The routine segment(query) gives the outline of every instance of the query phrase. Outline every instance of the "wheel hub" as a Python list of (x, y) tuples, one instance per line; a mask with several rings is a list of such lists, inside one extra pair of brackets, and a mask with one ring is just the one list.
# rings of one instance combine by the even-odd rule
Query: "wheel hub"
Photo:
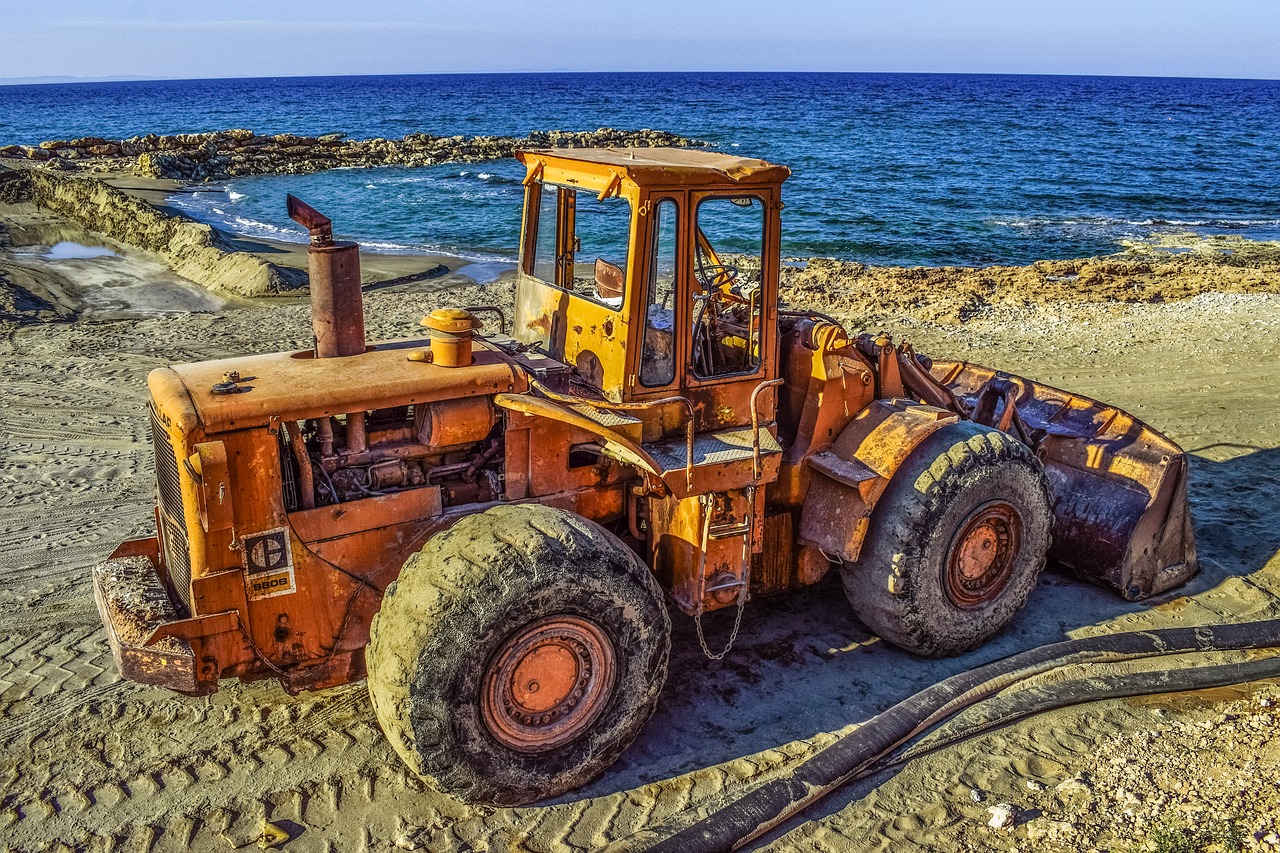
[(576, 616), (555, 616), (538, 620), (514, 632), (497, 651), (485, 671), (481, 707), (484, 720), (491, 735), (504, 745), (519, 752), (540, 753), (559, 747), (575, 739), (597, 719), (611, 696), (615, 680), (615, 656), (613, 644), (596, 624)]
[(946, 593), (955, 605), (964, 609), (978, 608), (996, 599), (1009, 583), (1019, 550), (1021, 533), (1021, 517), (1012, 505), (1001, 502), (991, 502), (975, 509), (964, 522), (952, 540), (948, 553), (945, 583)]

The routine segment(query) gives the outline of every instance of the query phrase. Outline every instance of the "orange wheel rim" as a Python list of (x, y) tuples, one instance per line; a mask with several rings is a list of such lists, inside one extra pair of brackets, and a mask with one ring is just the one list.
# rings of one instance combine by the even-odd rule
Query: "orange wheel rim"
[(1021, 517), (1012, 505), (1001, 502), (992, 502), (979, 507), (971, 513), (951, 542), (946, 565), (945, 590), (954, 605), (964, 609), (976, 609), (996, 599), (1005, 588), (1013, 573), (1021, 538)]
[(610, 698), (615, 681), (615, 654), (612, 642), (596, 624), (576, 616), (557, 616), (541, 619), (519, 629), (502, 644), (485, 670), (481, 706), (484, 721), (491, 735), (503, 745), (519, 752), (538, 753), (558, 748), (578, 737), (598, 718)]

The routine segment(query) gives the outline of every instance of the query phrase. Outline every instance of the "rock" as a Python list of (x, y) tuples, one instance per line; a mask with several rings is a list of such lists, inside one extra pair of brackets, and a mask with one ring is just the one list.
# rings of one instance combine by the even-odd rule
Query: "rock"
[(1002, 803), (994, 806), (988, 807), (987, 812), (991, 815), (987, 825), (996, 829), (1005, 829), (1013, 827), (1017, 821), (1018, 810), (1012, 804)]
[[(56, 140), (45, 142), (37, 149), (20, 149), (30, 159), (47, 160), (54, 156), (76, 161), (70, 168), (95, 170), (132, 168), (143, 177), (196, 180), (258, 174), (303, 174), (339, 167), (365, 167), (385, 165), (419, 166), (445, 162), (472, 162), (508, 158), (519, 148), (537, 147), (630, 146), (670, 145), (684, 147), (705, 144), (668, 133), (650, 130), (634, 131), (603, 128), (593, 132), (535, 132), (524, 138), (490, 136), (441, 138), (421, 133), (408, 134), (402, 139), (349, 140), (344, 132), (312, 137), (286, 133), (272, 136), (256, 136), (251, 130), (241, 129), (194, 134), (150, 135), (115, 141), (88, 136), (73, 143)], [(219, 147), (236, 155), (237, 159), (221, 161)], [(125, 157), (135, 158), (133, 163), (113, 161)]]
[(1078, 833), (1074, 825), (1069, 821), (1052, 819), (1045, 817), (1041, 817), (1032, 820), (1026, 824), (1029, 841), (1051, 841), (1062, 843), (1076, 837)]
[(980, 790), (975, 788), (970, 790), (969, 795), (971, 801), (976, 802), (983, 802), (986, 798), (985, 793)]
[(290, 840), (290, 834), (280, 826), (263, 818), (260, 823), (259, 833), (255, 841), (260, 849), (274, 849), (281, 846)]
[(1055, 786), (1055, 791), (1062, 796), (1073, 799), (1078, 798), (1083, 799), (1092, 796), (1092, 789), (1087, 780), (1080, 776), (1078, 776), (1063, 781)]

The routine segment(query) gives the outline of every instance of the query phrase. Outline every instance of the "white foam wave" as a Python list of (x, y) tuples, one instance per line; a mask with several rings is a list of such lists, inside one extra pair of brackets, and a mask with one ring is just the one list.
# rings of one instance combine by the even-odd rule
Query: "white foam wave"
[[(224, 202), (227, 196), (222, 193), (184, 193), (168, 197), (168, 202), (174, 207), (196, 220), (242, 236), (288, 243), (307, 243), (307, 236), (301, 229), (290, 225), (277, 225), (247, 216), (233, 206), (215, 202)], [(373, 239), (366, 240), (350, 235), (337, 235), (345, 239), (355, 239), (364, 251), (386, 254), (432, 254), (459, 258), (477, 264), (513, 264), (517, 259), (508, 255), (487, 252), (466, 250), (453, 246), (424, 243), (398, 242)]]
[(1219, 218), (1197, 219), (1148, 218), (1142, 220), (1105, 217), (1015, 217), (989, 220), (991, 225), (1019, 228), (1044, 228), (1082, 226), (1109, 228), (1166, 228), (1170, 227), (1235, 229), (1280, 226), (1280, 219), (1239, 219)]

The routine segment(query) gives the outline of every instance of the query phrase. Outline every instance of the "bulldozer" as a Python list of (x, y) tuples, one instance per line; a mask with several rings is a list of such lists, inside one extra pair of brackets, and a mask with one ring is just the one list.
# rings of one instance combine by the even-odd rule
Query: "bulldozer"
[[(513, 312), (489, 305), (432, 310), (415, 339), (366, 341), (357, 244), (334, 239), (329, 218), (290, 196), (289, 215), (308, 229), (313, 348), (156, 368), (147, 378), (157, 486), (156, 535), (126, 542), (92, 572), (95, 598), (122, 676), (195, 696), (217, 691), (220, 678), (276, 678), (286, 691), (319, 690), (365, 678), (382, 731), (409, 767), (439, 790), (469, 801), (513, 805), (562, 794), (602, 773), (640, 732), (654, 710), (668, 671), (672, 617), (693, 619), (701, 648), (712, 659), (729, 654), (748, 600), (819, 583), (834, 567), (857, 617), (882, 638), (920, 656), (960, 655), (1001, 630), (1024, 605), (1048, 561), (1138, 600), (1180, 585), (1196, 572), (1184, 453), (1170, 440), (1119, 408), (993, 369), (927, 357), (884, 334), (853, 334), (821, 312), (779, 306), (784, 166), (710, 150), (609, 148), (522, 150), (524, 204)], [(704, 613), (734, 608), (732, 634), (712, 642), (702, 630)]]

